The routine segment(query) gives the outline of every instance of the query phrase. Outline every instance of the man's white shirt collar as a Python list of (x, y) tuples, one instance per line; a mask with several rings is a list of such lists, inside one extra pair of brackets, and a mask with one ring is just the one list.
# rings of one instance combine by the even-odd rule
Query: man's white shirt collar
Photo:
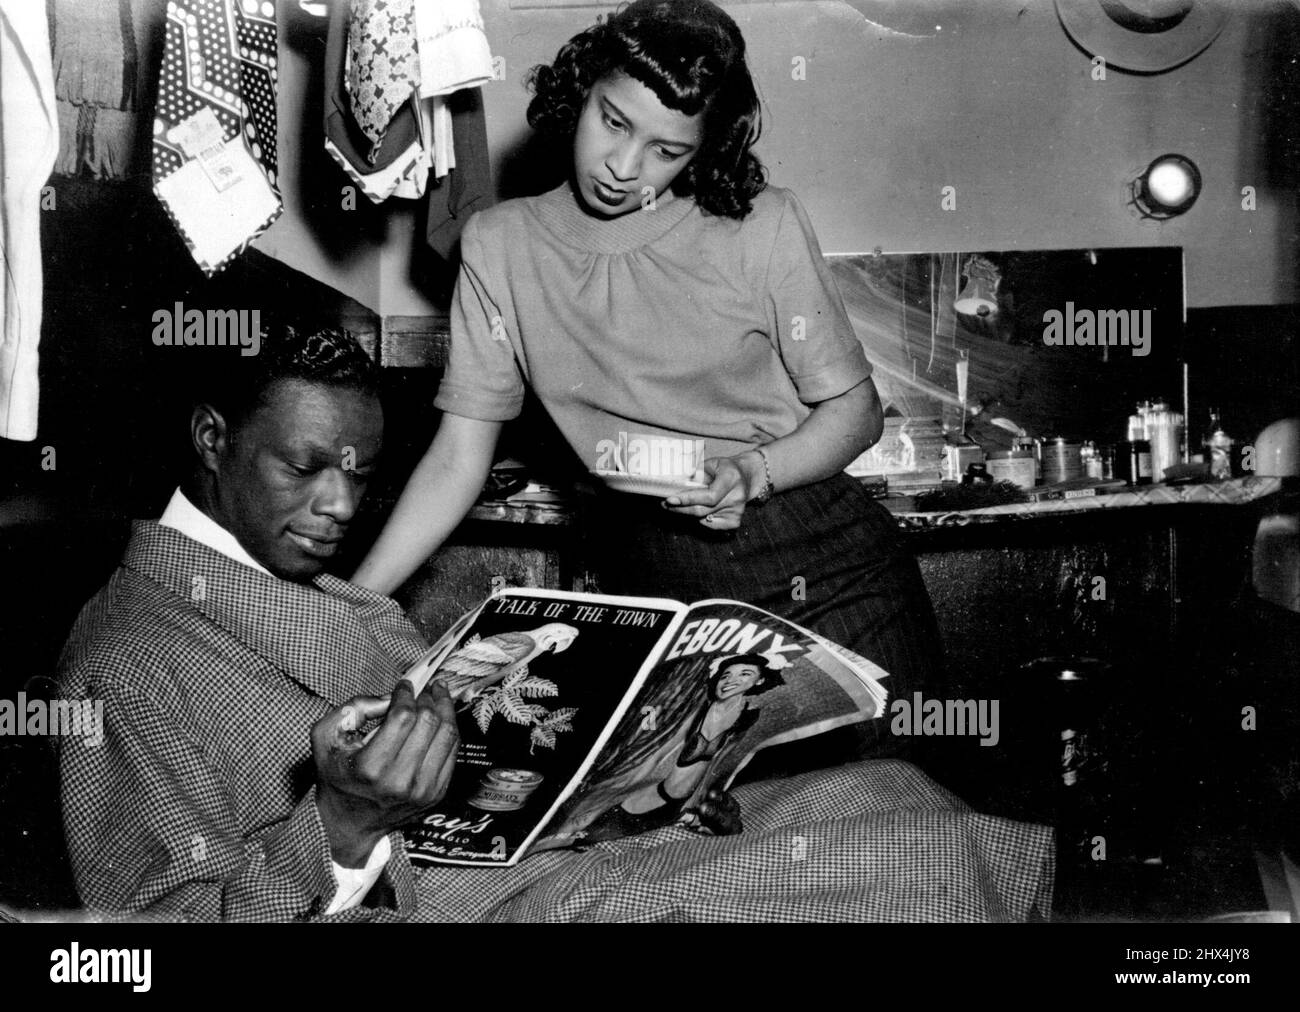
[(163, 526), (169, 527), (218, 552), (237, 562), (271, 575), (269, 571), (252, 557), (232, 534), (193, 504), (178, 487), (174, 493), (158, 522)]

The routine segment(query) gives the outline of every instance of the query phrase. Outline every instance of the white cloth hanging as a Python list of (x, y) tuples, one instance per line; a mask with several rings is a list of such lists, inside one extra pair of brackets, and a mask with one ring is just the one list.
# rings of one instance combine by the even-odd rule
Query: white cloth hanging
[(444, 97), (462, 89), (482, 86), (493, 77), (492, 58), (482, 19), (479, 0), (415, 0), (414, 8), (421, 81), (420, 96), (432, 100), (432, 159), (436, 178), (443, 179), (455, 166), (452, 116)]
[(420, 70), (420, 95), (427, 98), (485, 84), (493, 77), (492, 59), (478, 0), (415, 0), (414, 11)]
[(0, 232), (4, 270), (4, 292), (0, 315), (0, 437), (28, 441), (36, 439), (39, 401), (38, 349), (42, 316), (43, 277), (40, 244), (41, 189), (51, 174), (58, 151), (59, 140), (52, 60), (45, 0), (0, 0), (0, 149)]
[(424, 101), (430, 104), (432, 112), (432, 155), (436, 179), (443, 179), (455, 166), (455, 158), (453, 132), (453, 116), (444, 96), (439, 95)]

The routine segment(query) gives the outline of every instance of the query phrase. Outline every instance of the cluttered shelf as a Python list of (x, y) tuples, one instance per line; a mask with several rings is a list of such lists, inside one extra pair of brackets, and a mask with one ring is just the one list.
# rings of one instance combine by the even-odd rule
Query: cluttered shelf
[(1063, 516), (1142, 507), (1188, 504), (1203, 505), (1240, 505), (1260, 500), (1281, 490), (1284, 482), (1279, 477), (1249, 476), (1212, 482), (1134, 486), (1111, 483), (1065, 482), (1052, 497), (1026, 502), (1014, 502), (970, 508), (936, 509), (918, 508), (918, 496), (886, 497), (880, 501), (894, 514), (902, 529), (917, 530), (1025, 519)]
[[(1135, 486), (1111, 483), (1066, 483), (1055, 492), (1059, 497), (1026, 502), (1011, 502), (976, 507), (925, 509), (925, 496), (884, 496), (879, 500), (895, 517), (901, 530), (919, 530), (1088, 513), (1142, 507), (1185, 504), (1206, 505), (1239, 505), (1257, 501), (1282, 490), (1283, 480), (1276, 477), (1250, 476), (1213, 482)], [(545, 500), (509, 497), (499, 500), (481, 499), (471, 511), (468, 518), (478, 521), (565, 526), (575, 523), (576, 509), (572, 496), (557, 491), (546, 493)], [(536, 489), (523, 495), (540, 495)]]
[(543, 504), (533, 503), (513, 503), (508, 501), (486, 500), (481, 499), (471, 509), (468, 515), (469, 520), (519, 524), (532, 524), (554, 526), (566, 526), (574, 523), (575, 510), (567, 500)]

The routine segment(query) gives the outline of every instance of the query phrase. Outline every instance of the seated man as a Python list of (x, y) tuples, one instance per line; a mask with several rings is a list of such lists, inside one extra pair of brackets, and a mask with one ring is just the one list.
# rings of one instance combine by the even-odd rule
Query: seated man
[[(288, 331), (268, 337), (257, 357), (236, 359), (248, 373), (205, 392), (190, 421), (195, 467), (157, 522), (138, 522), (118, 571), (78, 618), (59, 665), (63, 696), (103, 701), (103, 744), (67, 743), (60, 753), (65, 831), (82, 902), (94, 912), (172, 920), (769, 919), (1024, 919), (1048, 914), (1053, 870), (1051, 830), (974, 814), (908, 764), (882, 761), (739, 788), (745, 832), (709, 838), (675, 826), (573, 852), (544, 852), (512, 868), (411, 868), (398, 827), (444, 795), (458, 742), (450, 700), (435, 687), (415, 698), (399, 676), (426, 645), (394, 601), (323, 572), (354, 516), (381, 447), (383, 423), (374, 366), (352, 339), (327, 331), (304, 336)], [(368, 742), (358, 730), (367, 721), (382, 721)]]

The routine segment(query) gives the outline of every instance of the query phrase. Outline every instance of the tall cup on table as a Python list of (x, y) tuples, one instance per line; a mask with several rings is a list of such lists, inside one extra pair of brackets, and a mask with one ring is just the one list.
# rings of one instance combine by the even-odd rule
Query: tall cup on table
[(1182, 414), (1157, 408), (1148, 414), (1146, 420), (1147, 437), (1151, 446), (1153, 480), (1160, 481), (1164, 479), (1165, 469), (1181, 462), (1181, 451), (1180, 442), (1182, 422)]

